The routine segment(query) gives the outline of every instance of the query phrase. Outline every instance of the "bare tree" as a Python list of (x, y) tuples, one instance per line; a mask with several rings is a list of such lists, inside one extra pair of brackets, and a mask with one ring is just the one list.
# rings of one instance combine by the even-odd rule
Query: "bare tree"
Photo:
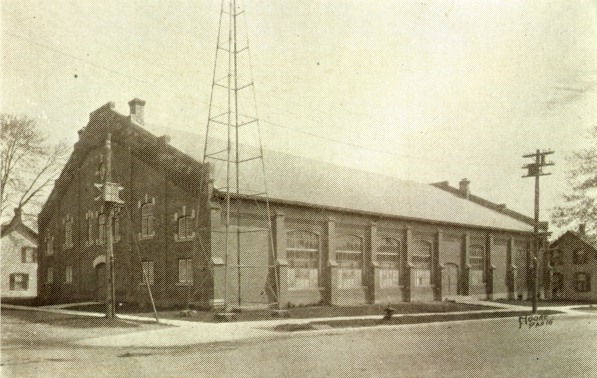
[(1, 168), (0, 175), (0, 220), (5, 216), (12, 207), (19, 208), (29, 205), (34, 212), (41, 204), (38, 200), (53, 183), (60, 171), (68, 152), (67, 144), (63, 142), (55, 144), (50, 143), (47, 136), (40, 131), (35, 120), (27, 117), (7, 114), (0, 114), (1, 128), (0, 136), (1, 146), (0, 164)]
[(573, 154), (566, 159), (574, 166), (568, 173), (568, 181), (570, 188), (570, 192), (563, 195), (564, 204), (555, 208), (552, 214), (552, 219), (557, 226), (565, 226), (575, 224), (585, 224), (587, 232), (592, 233), (597, 233), (597, 125), (589, 132), (590, 142), (589, 147), (584, 149), (573, 152)]

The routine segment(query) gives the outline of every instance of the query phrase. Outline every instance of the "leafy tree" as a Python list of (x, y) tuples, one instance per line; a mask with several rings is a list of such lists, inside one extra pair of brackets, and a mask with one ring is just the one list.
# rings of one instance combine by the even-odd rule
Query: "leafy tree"
[(4, 216), (12, 215), (12, 208), (22, 208), (27, 205), (35, 213), (41, 205), (41, 199), (58, 175), (69, 150), (65, 142), (53, 144), (49, 141), (47, 136), (40, 131), (35, 120), (27, 117), (1, 113), (0, 118), (1, 125), (0, 138), (1, 143), (0, 160), (0, 219), (4, 220)]
[(571, 163), (573, 167), (568, 173), (568, 181), (570, 189), (569, 193), (563, 195), (564, 204), (555, 208), (552, 214), (552, 219), (558, 227), (576, 224), (585, 224), (587, 233), (597, 233), (597, 125), (589, 133), (591, 144), (587, 148), (573, 152), (567, 159)]

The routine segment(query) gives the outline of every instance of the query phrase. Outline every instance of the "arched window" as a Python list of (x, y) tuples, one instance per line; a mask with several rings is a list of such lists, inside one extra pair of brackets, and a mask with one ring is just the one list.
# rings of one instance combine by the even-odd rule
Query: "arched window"
[(183, 216), (178, 219), (178, 238), (182, 240), (182, 239), (186, 239), (190, 238), (194, 236), (193, 229), (193, 218), (190, 216)]
[(380, 287), (392, 287), (399, 286), (400, 256), (400, 243), (398, 240), (390, 238), (383, 238), (380, 242), (377, 248), (377, 261), (381, 267), (380, 272)]
[(471, 266), (470, 275), (470, 280), (471, 284), (481, 284), (485, 281), (484, 277), (484, 273), (485, 255), (484, 247), (480, 245), (471, 245), (469, 249), (469, 265)]
[(341, 288), (354, 287), (358, 287), (362, 285), (363, 259), (363, 242), (361, 238), (353, 235), (341, 235), (337, 237), (336, 258), (338, 265), (338, 286)]
[(287, 232), (286, 250), (287, 258), (289, 264), (288, 275), (288, 284), (290, 288), (314, 288), (319, 286), (319, 269), (320, 263), (319, 254), (319, 238), (317, 234), (306, 231), (296, 230)]
[(427, 286), (431, 285), (432, 256), (432, 243), (422, 240), (418, 240), (413, 242), (412, 262), (415, 267), (415, 286)]
[(155, 235), (154, 224), (154, 203), (147, 203), (141, 206), (141, 237), (151, 237)]

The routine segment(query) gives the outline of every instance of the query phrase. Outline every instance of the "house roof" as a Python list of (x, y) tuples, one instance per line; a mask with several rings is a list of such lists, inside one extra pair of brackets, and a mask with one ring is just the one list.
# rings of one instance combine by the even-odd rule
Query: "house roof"
[(21, 213), (20, 209), (16, 209), (15, 214), (12, 219), (8, 222), (1, 225), (1, 237), (4, 237), (12, 232), (16, 231), (21, 233), (32, 240), (37, 240), (38, 234), (33, 230), (27, 226), (22, 222)]
[(551, 243), (550, 247), (555, 248), (564, 238), (573, 238), (579, 241), (597, 251), (597, 235), (587, 235), (583, 233), (569, 230), (563, 234), (557, 239)]
[[(439, 223), (524, 232), (532, 232), (532, 226), (525, 222), (431, 185), (407, 181), (394, 177), (341, 166), (266, 149), (264, 157), (268, 197), (273, 201), (308, 206), (373, 214), (382, 217), (390, 217)], [(144, 149), (139, 147), (142, 153), (160, 155), (159, 160), (166, 155), (178, 155), (177, 160), (189, 167), (196, 167), (203, 159), (203, 138), (196, 134), (171, 132), (169, 138), (154, 136), (129, 117), (115, 112), (113, 103), (108, 103), (90, 114), (90, 122), (82, 134), (81, 140), (60, 177), (40, 217), (52, 208), (48, 204), (61, 195), (68, 181), (67, 169), (77, 169), (85, 154), (83, 146), (90, 144), (89, 139), (98, 138), (99, 130), (106, 130), (106, 121), (118, 124), (110, 128), (130, 139), (140, 139), (135, 143), (148, 146)], [(244, 169), (239, 176), (248, 189), (260, 190), (258, 170)], [(221, 192), (226, 190), (224, 162), (214, 160), (214, 185)], [(261, 162), (249, 159), (255, 156), (257, 148), (245, 147), (239, 153), (254, 164)], [(215, 150), (221, 150), (220, 141), (215, 141)]]

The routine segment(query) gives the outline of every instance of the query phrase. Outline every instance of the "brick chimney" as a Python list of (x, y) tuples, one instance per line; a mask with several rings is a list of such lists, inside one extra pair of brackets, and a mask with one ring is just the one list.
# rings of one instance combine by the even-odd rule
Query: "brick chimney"
[(459, 183), (459, 188), (462, 195), (464, 197), (467, 199), (469, 199), (471, 193), (470, 192), (470, 182), (468, 179), (464, 178)]
[(144, 124), (144, 107), (146, 102), (145, 101), (138, 98), (134, 98), (133, 100), (129, 101), (130, 111), (130, 115), (133, 120), (142, 125)]
[(18, 207), (14, 209), (14, 213), (15, 213), (14, 217), (14, 221), (20, 223), (22, 223), (22, 209), (19, 207)]
[(579, 224), (578, 233), (581, 236), (585, 236), (586, 234), (586, 226), (583, 222), (582, 224)]

